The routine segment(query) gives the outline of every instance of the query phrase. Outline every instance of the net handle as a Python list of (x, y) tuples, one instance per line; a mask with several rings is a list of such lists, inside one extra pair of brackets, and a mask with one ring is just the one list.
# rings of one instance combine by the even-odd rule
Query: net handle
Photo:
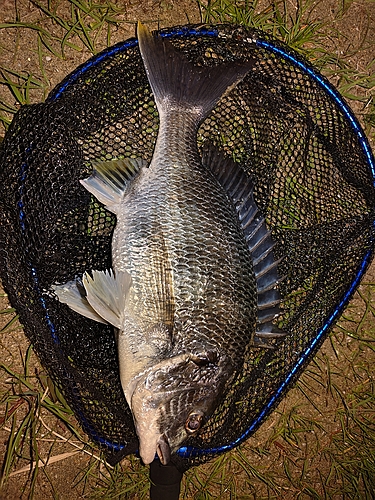
[(164, 465), (163, 466), (159, 460), (154, 460), (150, 465), (150, 470), (149, 475), (151, 483), (150, 490), (150, 500), (179, 500), (180, 489), (183, 473), (178, 470), (176, 466), (172, 464)]

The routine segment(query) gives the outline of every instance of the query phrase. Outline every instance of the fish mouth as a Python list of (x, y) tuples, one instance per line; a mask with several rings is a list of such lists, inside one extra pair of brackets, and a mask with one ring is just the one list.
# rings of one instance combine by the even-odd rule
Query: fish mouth
[(156, 439), (151, 436), (144, 435), (140, 437), (139, 454), (144, 464), (147, 465), (151, 463), (157, 456), (159, 459), (162, 465), (166, 465), (170, 462), (171, 456), (171, 450), (169, 442), (165, 434), (161, 434)]
[(133, 380), (128, 392), (134, 422), (139, 441), (139, 453), (144, 465), (150, 464), (155, 458), (155, 454), (159, 457), (161, 464), (166, 465), (170, 462), (171, 456), (187, 438), (195, 436), (200, 430), (215, 403), (221, 388), (228, 379), (226, 369), (228, 362), (219, 365), (217, 356), (211, 355), (211, 350), (205, 350), (197, 354), (186, 353), (164, 360), (145, 371)]
[(170, 462), (171, 452), (170, 446), (167, 438), (164, 434), (160, 436), (160, 437), (157, 444), (156, 452), (159, 458), (162, 465), (166, 465)]

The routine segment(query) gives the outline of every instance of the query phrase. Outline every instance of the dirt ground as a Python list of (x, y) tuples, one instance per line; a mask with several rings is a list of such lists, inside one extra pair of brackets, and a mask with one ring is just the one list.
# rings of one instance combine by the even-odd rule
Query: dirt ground
[[(363, 70), (371, 61), (373, 57), (372, 49), (366, 50), (366, 46), (357, 56), (355, 49), (362, 45), (365, 32), (368, 39), (375, 40), (375, 3), (366, 1), (343, 1), (325, 0), (316, 2), (316, 19), (324, 19), (332, 29), (327, 31), (326, 44), (331, 50), (347, 54), (347, 60)], [(114, 0), (113, 4), (126, 5), (125, 23), (113, 30), (111, 40), (112, 44), (135, 35), (135, 24), (138, 20), (153, 21), (152, 28), (200, 22), (200, 16), (196, 1), (187, 0), (165, 0), (161, 1), (145, 0)], [(58, 498), (62, 499), (85, 498), (81, 487), (73, 490), (72, 485), (76, 484), (79, 474), (92, 460), (89, 455), (78, 452), (47, 466), (50, 479), (45, 476), (39, 483), (35, 498), (40, 499)], [(35, 33), (31, 30), (22, 32), (22, 38), (16, 29), (11, 33), (0, 30), (0, 66), (37, 73), (39, 66), (38, 54), (35, 48)], [(84, 49), (79, 53), (69, 49), (64, 59), (51, 58), (45, 50), (43, 59), (45, 75), (50, 83), (50, 90), (76, 67), (90, 57), (89, 51)], [(0, 359), (5, 365), (10, 366), (16, 371), (24, 371), (23, 360), (29, 344), (20, 327), (9, 334), (3, 333), (0, 339)], [(16, 19), (16, 8), (23, 21), (31, 22), (37, 20), (41, 13), (29, 0), (0, 0), (0, 23)], [(272, 416), (250, 440), (250, 446), (257, 446), (263, 439), (267, 440), (284, 407), (296, 404), (299, 400), (298, 392), (293, 390), (279, 408), (279, 413)], [(20, 490), (27, 472), (13, 476), (4, 490), (0, 494), (0, 499), (16, 500), (20, 498), (28, 498)], [(332, 363), (339, 363), (328, 339), (322, 348), (322, 360), (325, 354)], [(0, 460), (9, 436), (9, 428), (0, 430)], [(338, 8), (349, 5), (348, 14), (339, 21), (333, 21)], [(71, 446), (67, 447), (62, 443), (54, 447), (54, 454), (73, 453)], [(375, 284), (375, 265), (374, 262), (363, 281)], [(57, 432), (63, 436), (71, 435), (56, 420)], [(37, 360), (32, 355), (31, 363), (35, 370), (42, 372)], [(5, 296), (0, 301), (0, 310), (10, 307)], [(43, 92), (34, 92), (33, 97), (36, 101), (44, 99)], [(296, 9), (296, 0), (287, 0), (290, 10)], [(354, 109), (361, 120), (361, 105), (353, 105)], [(7, 375), (0, 381), (3, 386), (7, 384)], [(0, 328), (5, 324), (6, 318), (0, 318)], [(341, 359), (344, 364), (348, 354), (344, 353)], [(5, 410), (0, 406), (0, 421)], [(103, 34), (102, 48), (105, 48), (105, 35)], [(337, 84), (337, 79), (333, 74), (332, 82)], [(327, 408), (327, 418), (329, 418), (331, 408)], [(61, 9), (64, 10), (64, 0), (61, 0)], [(295, 498), (294, 493), (284, 498)], [(55, 494), (51, 487), (50, 482), (53, 482)]]

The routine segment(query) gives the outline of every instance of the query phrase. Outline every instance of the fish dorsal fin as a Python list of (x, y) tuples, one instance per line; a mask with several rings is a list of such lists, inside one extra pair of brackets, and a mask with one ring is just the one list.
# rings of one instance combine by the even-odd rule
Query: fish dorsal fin
[(149, 82), (153, 92), (159, 112), (163, 109), (163, 101), (170, 106), (174, 103), (190, 109), (199, 109), (200, 119), (204, 119), (214, 107), (222, 95), (236, 85), (254, 66), (255, 58), (242, 63), (240, 62), (224, 63), (217, 66), (198, 66), (193, 64), (165, 38), (151, 34), (147, 27), (139, 23), (137, 32), (140, 50)]
[(147, 167), (147, 162), (140, 158), (135, 159), (131, 158), (126, 158), (118, 160), (100, 161), (92, 162), (93, 168), (93, 173), (86, 179), (80, 181), (82, 185), (112, 212), (117, 214), (117, 208), (120, 204), (124, 196), (126, 189), (142, 168)]
[(257, 206), (253, 194), (253, 183), (249, 177), (231, 158), (227, 157), (216, 148), (209, 145), (203, 152), (202, 161), (204, 166), (209, 169), (230, 198), (236, 210), (252, 258), (258, 297), (257, 323), (255, 337), (255, 344), (261, 346), (268, 347), (268, 345), (260, 340), (280, 337), (286, 334), (273, 325), (273, 321), (280, 312), (279, 306), (281, 299), (278, 287), (279, 279), (277, 268), (279, 261), (275, 260), (273, 252), (274, 244), (271, 233), (267, 226), (264, 218)]

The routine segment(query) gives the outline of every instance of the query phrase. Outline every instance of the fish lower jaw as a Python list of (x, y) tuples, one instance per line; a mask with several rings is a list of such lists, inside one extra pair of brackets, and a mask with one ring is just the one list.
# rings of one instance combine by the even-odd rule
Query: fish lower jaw
[(140, 439), (139, 454), (145, 466), (151, 463), (155, 458), (157, 454), (157, 443), (160, 437), (161, 436), (157, 436), (156, 438), (152, 440), (152, 442), (149, 441), (145, 442), (144, 441)]
[(139, 453), (142, 460), (145, 465), (149, 464), (158, 456), (162, 464), (165, 465), (169, 463), (171, 454), (169, 443), (165, 435), (161, 433), (155, 420), (150, 420), (146, 418), (140, 422), (135, 422), (136, 426), (136, 430), (139, 440)]

